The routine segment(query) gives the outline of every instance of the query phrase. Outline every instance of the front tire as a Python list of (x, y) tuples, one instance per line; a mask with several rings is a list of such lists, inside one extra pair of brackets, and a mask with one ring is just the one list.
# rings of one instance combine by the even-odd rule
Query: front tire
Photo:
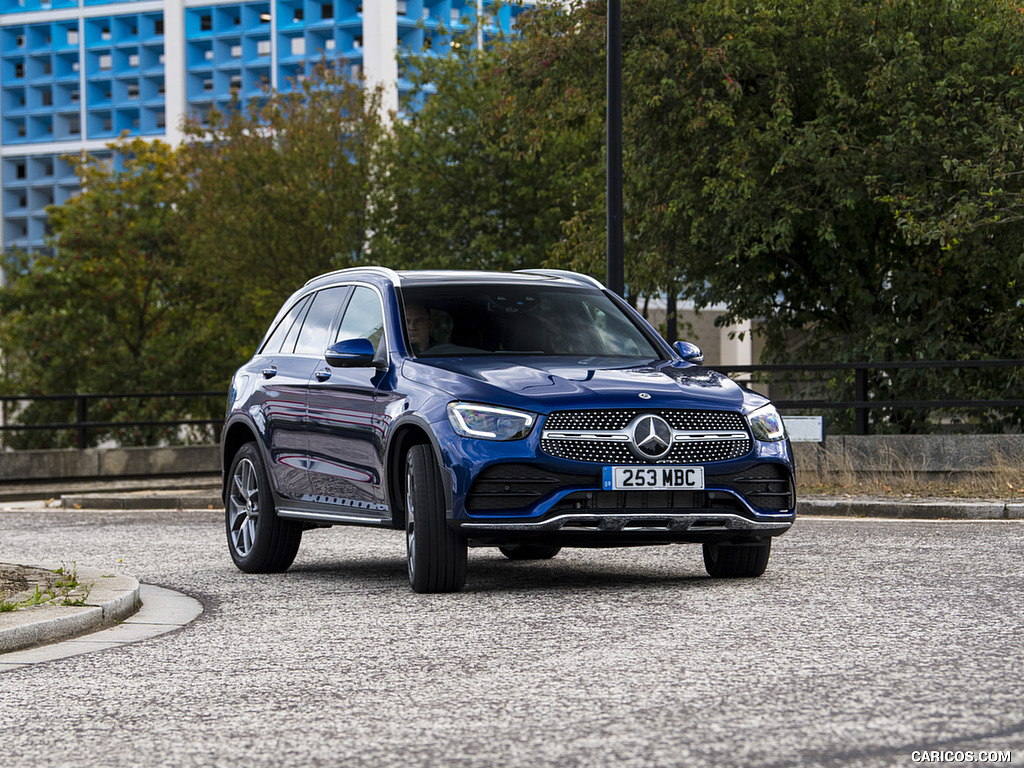
[(429, 445), (418, 443), (409, 450), (406, 460), (406, 533), (409, 580), (413, 590), (419, 593), (458, 592), (464, 586), (466, 575), (467, 541), (448, 526), (440, 473), (437, 462)]
[(268, 476), (260, 453), (255, 443), (249, 442), (240, 449), (233, 460), (230, 472), (230, 482), (226, 508), (226, 527), (229, 552), (238, 569), (248, 573), (268, 573), (285, 571), (295, 559), (301, 541), (302, 529), (298, 523), (277, 517)]
[(751, 578), (760, 576), (765, 572), (770, 556), (771, 538), (759, 542), (747, 544), (703, 544), (703, 555), (706, 571), (712, 578)]

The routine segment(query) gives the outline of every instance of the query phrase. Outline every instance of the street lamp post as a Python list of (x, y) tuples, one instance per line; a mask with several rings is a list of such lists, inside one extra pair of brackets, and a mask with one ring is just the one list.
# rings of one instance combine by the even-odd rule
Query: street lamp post
[(621, 42), (621, 0), (608, 0), (607, 75), (606, 149), (607, 153), (607, 287), (620, 296), (624, 296), (623, 217), (622, 125), (622, 65)]

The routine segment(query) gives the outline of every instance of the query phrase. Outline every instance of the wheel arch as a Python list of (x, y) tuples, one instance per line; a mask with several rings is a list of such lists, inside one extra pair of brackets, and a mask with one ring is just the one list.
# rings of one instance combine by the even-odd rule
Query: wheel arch
[[(388, 505), (392, 512), (392, 526), (396, 529), (405, 529), (405, 457), (412, 446), (419, 444), (429, 444), (439, 467), (444, 467), (439, 443), (430, 429), (417, 420), (411, 419), (393, 428), (386, 455), (386, 492)], [(441, 473), (446, 509), (449, 513), (452, 508), (452, 491), (450, 475), (442, 469)]]
[(254, 429), (247, 421), (240, 419), (227, 425), (222, 436), (221, 447), (222, 471), (222, 499), (227, 505), (228, 475), (235, 457), (242, 446), (249, 442), (256, 442), (258, 450), (262, 451)]

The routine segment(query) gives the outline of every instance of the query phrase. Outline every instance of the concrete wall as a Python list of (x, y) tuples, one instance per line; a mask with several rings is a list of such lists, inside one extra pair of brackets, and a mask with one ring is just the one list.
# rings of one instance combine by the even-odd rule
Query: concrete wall
[(965, 476), (1020, 471), (1024, 468), (1024, 435), (933, 435), (923, 436), (906, 435), (902, 436), (829, 436), (824, 443), (793, 443), (798, 473), (815, 474), (821, 477), (837, 473), (908, 476), (915, 475), (923, 479), (952, 479)]
[[(952, 477), (966, 473), (989, 473), (1024, 468), (1024, 435), (950, 435), (946, 436), (829, 436), (824, 444), (794, 443), (798, 473), (804, 475), (842, 472), (880, 474), (916, 474), (926, 479)], [(220, 472), (220, 462), (218, 445), (173, 447), (0, 452), (0, 483), (55, 479), (89, 479), (194, 475)]]
[(149, 448), (124, 448), (73, 450), (29, 450), (0, 453), (0, 482), (22, 482), (53, 479), (97, 479), (207, 474), (220, 472), (219, 447), (214, 445)]

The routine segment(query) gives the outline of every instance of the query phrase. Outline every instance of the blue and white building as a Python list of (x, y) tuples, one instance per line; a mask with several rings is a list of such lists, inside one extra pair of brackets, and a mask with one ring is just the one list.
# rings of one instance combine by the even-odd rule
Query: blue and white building
[(2, 247), (42, 248), (47, 230), (46, 206), (62, 203), (78, 192), (78, 181), (63, 157), (85, 150), (99, 154), (122, 132), (176, 143), (181, 140), (180, 124), (187, 114), (203, 121), (212, 107), (225, 108), (236, 90), (244, 101), (260, 95), (265, 84), (284, 92), (324, 58), (343, 57), (354, 74), (385, 86), (386, 110), (398, 110), (399, 96), (411, 87), (401, 76), (396, 51), (428, 48), (443, 51), (449, 40), (443, 30), (467, 30), (476, 18), (484, 17), (483, 34), (509, 33), (522, 6), (486, 0), (258, 0), (251, 2), (196, 0), (0, 0), (0, 162)]

